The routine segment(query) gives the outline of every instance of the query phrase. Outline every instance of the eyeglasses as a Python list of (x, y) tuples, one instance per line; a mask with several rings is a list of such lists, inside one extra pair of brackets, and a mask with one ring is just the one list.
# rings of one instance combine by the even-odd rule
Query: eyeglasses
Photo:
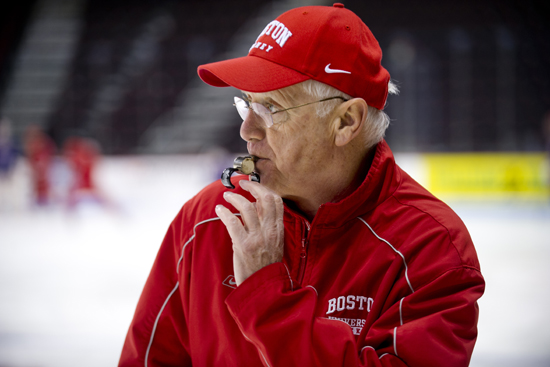
[(261, 117), (265, 124), (268, 128), (274, 125), (285, 121), (284, 114), (276, 115), (282, 112), (301, 107), (312, 104), (326, 101), (334, 99), (342, 99), (344, 102), (349, 100), (339, 96), (335, 96), (308, 103), (280, 110), (272, 110), (272, 111), (263, 105), (258, 103), (249, 101), (238, 97), (234, 97), (234, 105), (243, 121), (247, 118), (250, 110), (254, 111), (257, 116)]

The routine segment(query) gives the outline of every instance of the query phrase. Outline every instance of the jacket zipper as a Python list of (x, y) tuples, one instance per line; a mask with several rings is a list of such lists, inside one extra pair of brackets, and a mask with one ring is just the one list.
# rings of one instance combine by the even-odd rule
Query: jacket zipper
[(300, 262), (297, 281), (301, 285), (304, 277), (306, 265), (307, 255), (307, 251), (308, 241), (310, 226), (308, 222), (304, 220), (303, 222), (303, 234), (301, 243), (300, 258)]

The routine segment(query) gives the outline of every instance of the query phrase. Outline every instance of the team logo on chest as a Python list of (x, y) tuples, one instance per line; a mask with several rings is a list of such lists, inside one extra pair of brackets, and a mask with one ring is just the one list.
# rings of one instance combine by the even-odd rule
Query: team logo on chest
[[(351, 311), (356, 310), (366, 312), (370, 312), (374, 301), (374, 298), (356, 295), (347, 295), (329, 299), (326, 315), (330, 315), (336, 313), (341, 316), (344, 311)], [(359, 318), (350, 318), (330, 316), (326, 318), (343, 321), (350, 326), (354, 335), (359, 335), (367, 319)]]

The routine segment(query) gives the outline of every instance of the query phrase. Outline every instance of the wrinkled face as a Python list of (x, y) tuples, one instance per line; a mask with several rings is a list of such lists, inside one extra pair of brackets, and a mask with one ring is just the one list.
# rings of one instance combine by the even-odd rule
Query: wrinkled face
[[(315, 187), (322, 185), (327, 173), (322, 171), (330, 158), (334, 143), (334, 138), (330, 126), (330, 114), (324, 118), (318, 118), (316, 111), (316, 103), (283, 112), (284, 116), (278, 116), (276, 120), (284, 122), (276, 123), (268, 128), (260, 117), (251, 112), (243, 122), (240, 129), (241, 136), (246, 142), (249, 153), (260, 158), (256, 163), (256, 171), (260, 174), (262, 184), (275, 191), (284, 198), (290, 199), (308, 196)], [(284, 109), (313, 101), (312, 98), (301, 93), (301, 87), (293, 86), (282, 89), (267, 93), (244, 93), (247, 99), (265, 106), (272, 111)]]

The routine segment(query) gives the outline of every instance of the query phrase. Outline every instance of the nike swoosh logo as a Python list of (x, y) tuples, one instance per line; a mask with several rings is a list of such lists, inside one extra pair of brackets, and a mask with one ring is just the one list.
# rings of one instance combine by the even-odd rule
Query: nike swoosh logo
[(227, 276), (225, 280), (224, 280), (222, 284), (228, 287), (235, 289), (237, 285), (236, 281), (233, 275), (228, 275), (230, 276)]
[(325, 68), (325, 72), (330, 74), (333, 73), (338, 73), (351, 74), (351, 72), (343, 70), (335, 69), (331, 69), (330, 67), (331, 63), (327, 64)]

